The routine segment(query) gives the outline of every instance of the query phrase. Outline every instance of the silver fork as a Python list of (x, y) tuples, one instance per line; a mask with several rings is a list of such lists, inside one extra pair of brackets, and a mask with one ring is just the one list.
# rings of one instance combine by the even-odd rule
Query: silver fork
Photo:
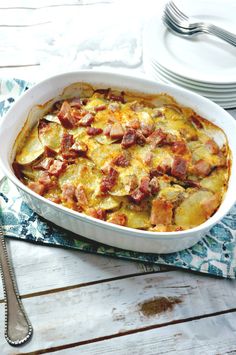
[(190, 36), (194, 36), (203, 33), (214, 35), (223, 40), (236, 47), (236, 35), (232, 34), (232, 33), (212, 24), (210, 24), (203, 22), (191, 22), (188, 16), (178, 9), (172, 0), (166, 4), (163, 17), (163, 21), (168, 28), (180, 35)]
[(5, 302), (5, 337), (8, 343), (13, 346), (17, 346), (21, 345), (26, 342), (31, 338), (33, 331), (32, 327), (25, 312), (25, 311), (18, 292), (16, 283), (13, 272), (8, 255), (3, 232), (1, 225), (0, 226), (0, 269), (2, 278), (4, 294)]

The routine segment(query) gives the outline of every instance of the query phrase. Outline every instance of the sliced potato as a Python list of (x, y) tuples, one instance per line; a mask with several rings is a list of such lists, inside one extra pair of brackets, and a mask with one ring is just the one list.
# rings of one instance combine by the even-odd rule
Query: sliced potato
[(23, 172), (24, 176), (33, 181), (37, 181), (42, 173), (42, 171), (33, 169), (32, 170), (31, 166), (26, 166), (22, 169), (22, 174)]
[(22, 165), (26, 165), (31, 163), (41, 156), (44, 152), (44, 147), (41, 142), (38, 135), (38, 126), (35, 126), (30, 133), (21, 151), (21, 152), (16, 155), (16, 162)]
[(50, 122), (54, 122), (60, 124), (60, 120), (58, 119), (57, 115), (52, 114), (48, 114), (44, 116), (43, 119)]
[(105, 210), (111, 210), (115, 209), (119, 207), (121, 202), (121, 199), (112, 197), (113, 196), (108, 196), (104, 199), (101, 199), (100, 204), (99, 202), (99, 207)]
[(76, 164), (72, 164), (67, 166), (67, 168), (64, 173), (61, 174), (59, 178), (59, 184), (61, 188), (64, 184), (72, 184), (76, 186), (80, 184), (84, 185), (88, 185), (92, 183), (93, 179), (96, 175), (96, 172), (93, 172), (94, 166), (92, 162), (87, 159), (83, 158), (79, 158), (78, 163)]
[[(175, 215), (175, 221), (176, 225), (183, 227), (191, 228), (195, 226), (199, 225), (204, 222), (207, 218), (208, 211), (206, 211), (206, 207), (207, 203), (212, 201), (215, 195), (209, 191), (198, 190), (192, 194), (187, 198), (176, 208)], [(212, 213), (215, 211), (213, 209)]]
[(125, 208), (122, 208), (118, 210), (120, 211), (114, 212), (109, 214), (107, 220), (108, 222), (114, 219), (114, 218), (118, 213), (118, 215), (123, 214), (127, 217), (127, 222), (125, 226), (132, 228), (141, 229), (147, 229), (151, 226), (149, 218), (149, 214), (148, 212), (136, 211), (132, 211)]
[(99, 98), (95, 98), (97, 97), (93, 98), (90, 100), (88, 102), (85, 107), (86, 110), (90, 110), (93, 109), (93, 108), (104, 104), (105, 101), (103, 99)]
[(59, 151), (61, 146), (61, 142), (64, 131), (61, 125), (57, 123), (53, 122), (49, 122), (49, 123), (46, 127), (46, 129), (40, 130), (39, 131), (39, 139), (44, 147), (45, 146), (46, 146), (52, 149), (57, 152)]
[(182, 186), (178, 185), (174, 185), (172, 186), (168, 186), (161, 189), (158, 195), (158, 197), (160, 197), (166, 200), (173, 202), (177, 201), (185, 192), (185, 190)]
[(109, 145), (109, 149), (107, 149), (106, 145), (101, 145), (95, 141), (97, 144), (91, 143), (91, 149), (90, 147), (88, 155), (96, 165), (96, 166), (101, 167), (106, 163), (107, 163), (113, 159), (114, 157), (118, 155), (118, 153), (122, 151), (120, 144), (116, 144), (116, 143)]
[(211, 175), (206, 177), (201, 180), (200, 185), (204, 188), (208, 189), (213, 192), (217, 192), (221, 194), (222, 195), (224, 194), (226, 187), (228, 174), (226, 169), (220, 168), (218, 168), (211, 173)]
[(170, 120), (175, 121), (182, 121), (183, 123), (183, 116), (179, 108), (178, 110), (177, 107), (171, 107), (171, 104), (170, 107), (165, 107), (164, 112), (164, 114), (165, 116), (168, 121)]
[(192, 157), (194, 161), (197, 161), (202, 159), (206, 161), (211, 165), (214, 166), (218, 166), (222, 164), (222, 159), (220, 156), (211, 154), (205, 145), (199, 145), (192, 153)]
[(77, 97), (84, 98), (88, 98), (92, 96), (94, 92), (94, 90), (92, 86), (88, 84), (81, 82), (76, 82), (78, 83), (74, 83), (65, 88), (63, 92), (57, 99), (63, 99), (65, 100)]
[(133, 211), (126, 209), (121, 209), (120, 212), (123, 213), (127, 216), (127, 226), (131, 228), (144, 229), (146, 229), (150, 227), (151, 226), (150, 219), (150, 213), (147, 211)]
[(171, 167), (172, 166), (173, 158), (173, 153), (167, 150), (169, 150), (167, 147), (164, 151), (162, 148), (157, 148), (154, 150), (153, 151), (152, 165), (153, 167), (162, 166), (167, 166)]
[(97, 137), (96, 135), (94, 139), (100, 144), (105, 145), (109, 145), (117, 141), (117, 139), (111, 139), (111, 138), (104, 135), (98, 135)]
[(116, 196), (124, 196), (129, 195), (131, 186), (132, 186), (134, 178), (138, 178), (137, 179), (138, 186), (142, 178), (148, 174), (148, 168), (143, 165), (142, 163), (135, 159), (132, 159), (132, 161), (131, 166), (125, 168), (118, 168), (120, 167), (115, 168), (119, 171), (118, 179), (116, 184), (110, 193), (111, 195)]

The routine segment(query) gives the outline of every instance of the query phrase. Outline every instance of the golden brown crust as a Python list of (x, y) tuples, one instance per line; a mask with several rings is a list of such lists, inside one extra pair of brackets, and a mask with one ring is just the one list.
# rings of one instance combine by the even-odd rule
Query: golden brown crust
[(227, 187), (230, 170), (230, 153), (225, 135), (222, 130), (190, 109), (180, 105), (171, 97), (165, 94), (151, 95), (123, 92), (117, 90), (93, 88), (89, 85), (77, 83), (65, 89), (62, 95), (39, 106), (33, 112), (40, 119), (27, 136), (25, 127), (21, 135), (21, 142), (16, 149), (17, 153), (13, 164), (17, 169), (17, 175), (26, 185), (45, 197), (64, 206), (100, 219), (132, 228), (154, 231), (176, 231), (191, 228), (204, 222), (218, 209)]

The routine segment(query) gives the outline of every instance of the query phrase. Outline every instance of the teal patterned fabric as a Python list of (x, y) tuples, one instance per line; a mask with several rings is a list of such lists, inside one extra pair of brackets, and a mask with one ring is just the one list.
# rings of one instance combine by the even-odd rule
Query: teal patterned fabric
[[(179, 252), (168, 254), (147, 254), (134, 252), (115, 248), (86, 239), (71, 232), (67, 231), (40, 217), (30, 209), (22, 199), (17, 189), (8, 179), (4, 178), (0, 184), (0, 222), (6, 236), (31, 242), (80, 250), (86, 252), (138, 261), (177, 267), (222, 277), (234, 279), (236, 276), (236, 204), (232, 209), (228, 215), (219, 223), (213, 227), (205, 237), (191, 248)], [(21, 93), (30, 85), (23, 80), (11, 80), (1, 81), (0, 100), (0, 117), (4, 114), (10, 106)]]

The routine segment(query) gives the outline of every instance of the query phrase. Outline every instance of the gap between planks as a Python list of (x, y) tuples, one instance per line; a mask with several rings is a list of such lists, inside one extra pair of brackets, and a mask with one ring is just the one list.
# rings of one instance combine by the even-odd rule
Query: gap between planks
[(155, 324), (150, 326), (142, 327), (137, 329), (133, 329), (126, 331), (112, 334), (79, 342), (57, 346), (45, 349), (42, 349), (31, 352), (21, 353), (21, 355), (36, 355), (49, 353), (58, 351), (72, 348), (77, 347), (84, 345), (100, 342), (129, 335), (148, 331), (156, 329), (183, 323), (195, 321), (212, 317), (216, 317), (222, 315), (236, 312), (236, 308), (226, 310), (207, 314), (205, 314), (196, 316), (182, 319), (175, 320), (167, 322), (160, 324)]
[[(129, 278), (132, 277), (140, 277), (146, 275), (154, 274), (172, 272), (176, 270), (172, 269), (173, 270), (162, 269), (164, 270), (145, 272), (139, 273), (135, 273), (109, 278), (104, 279), (100, 280), (92, 281), (74, 285), (66, 286), (58, 288), (50, 289), (48, 290), (35, 292), (26, 294), (20, 295), (20, 298), (23, 299), (41, 296), (44, 295), (56, 293), (75, 289), (85, 287), (91, 286), (93, 285), (116, 281)], [(0, 304), (5, 303), (5, 299), (0, 299)]]

